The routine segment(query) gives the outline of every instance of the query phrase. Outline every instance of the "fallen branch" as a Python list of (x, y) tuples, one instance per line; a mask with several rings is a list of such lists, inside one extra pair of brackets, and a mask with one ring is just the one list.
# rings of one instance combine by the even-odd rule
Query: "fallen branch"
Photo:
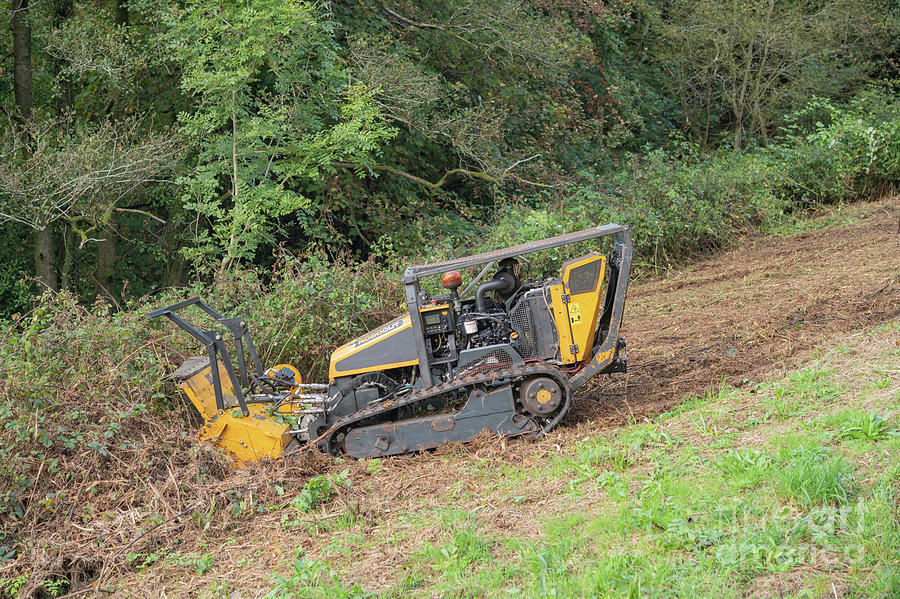
[(824, 318), (805, 320), (800, 320), (791, 322), (781, 326), (775, 329), (776, 332), (780, 331), (791, 326), (798, 325), (818, 323), (839, 320), (850, 320), (845, 317), (828, 317)]
[(207, 502), (203, 502), (191, 506), (171, 517), (151, 527), (133, 539), (119, 550), (117, 553), (113, 555), (113, 560), (120, 555), (138, 541), (151, 532), (180, 517), (181, 517), (205, 504)]
[(478, 179), (490, 183), (500, 183), (508, 178), (512, 179), (531, 186), (542, 188), (550, 188), (554, 186), (531, 181), (511, 173), (510, 170), (520, 164), (536, 158), (540, 155), (536, 155), (517, 161), (508, 167), (498, 176), (491, 175), (484, 171), (474, 171), (462, 168), (457, 168), (449, 170), (434, 183), (415, 175), (388, 165), (362, 165), (357, 163), (339, 162), (333, 162), (332, 165), (339, 168), (358, 169), (364, 168), (376, 171), (387, 172), (407, 179), (435, 191), (440, 190), (454, 175), (461, 175), (473, 179)]
[(344, 496), (339, 486), (335, 482), (331, 475), (329, 473), (327, 477), (332, 487), (335, 491), (337, 496), (341, 503), (345, 506), (348, 511), (351, 518), (354, 518), (358, 510), (352, 506)]

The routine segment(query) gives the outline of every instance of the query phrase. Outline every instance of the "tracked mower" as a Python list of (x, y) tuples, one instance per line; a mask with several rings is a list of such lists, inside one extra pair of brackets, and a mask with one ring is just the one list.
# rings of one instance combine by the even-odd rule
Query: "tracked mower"
[[(470, 440), (485, 429), (502, 436), (541, 435), (555, 427), (568, 411), (575, 391), (597, 374), (626, 371), (625, 339), (619, 336), (633, 253), (630, 231), (624, 226), (611, 224), (476, 255), (406, 269), (402, 280), (408, 312), (335, 350), (330, 358), (328, 383), (304, 383), (295, 367), (281, 364), (264, 370), (244, 319), (223, 316), (197, 297), (151, 312), (149, 318), (167, 317), (206, 346), (206, 355), (190, 358), (171, 375), (205, 420), (198, 437), (224, 450), (237, 466), (265, 458), (278, 458), (300, 443), (314, 443), (330, 454), (364, 458), (402, 454)], [(557, 275), (533, 280), (523, 276), (529, 254), (609, 236), (614, 239), (608, 256), (593, 252), (563, 262)], [(178, 313), (195, 305), (216, 323), (212, 330), (199, 330)], [(439, 276), (443, 292), (431, 295), (428, 282)], [(477, 273), (462, 291), (463, 278), (459, 271)]]

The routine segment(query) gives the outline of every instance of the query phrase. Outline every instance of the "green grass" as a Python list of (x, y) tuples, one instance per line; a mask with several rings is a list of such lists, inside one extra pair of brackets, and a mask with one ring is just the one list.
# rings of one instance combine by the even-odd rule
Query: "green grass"
[(780, 493), (806, 507), (824, 503), (846, 505), (853, 497), (856, 487), (853, 477), (853, 467), (840, 457), (830, 456), (824, 449), (796, 451), (785, 456), (780, 466), (773, 474), (774, 481)]
[(716, 465), (728, 482), (739, 488), (753, 487), (761, 483), (774, 467), (774, 461), (771, 456), (753, 448), (740, 448), (726, 451), (716, 460)]
[(676, 417), (686, 412), (692, 412), (702, 407), (726, 403), (735, 399), (736, 395), (736, 390), (725, 382), (721, 382), (718, 386), (712, 387), (702, 394), (689, 395), (683, 400), (681, 404), (672, 410), (661, 414), (657, 417), (657, 421), (661, 421)]
[(811, 408), (817, 407), (835, 401), (840, 395), (840, 389), (832, 382), (832, 371), (818, 366), (793, 371), (783, 380), (775, 382), (769, 385), (764, 385), (763, 389), (771, 389), (771, 397), (767, 404), (772, 417), (781, 420), (787, 420), (804, 414)]
[(876, 412), (849, 412), (847, 419), (841, 424), (838, 435), (838, 439), (852, 439), (868, 441), (880, 441), (898, 434), (898, 429), (888, 420)]
[(422, 551), (415, 556), (420, 563), (438, 572), (452, 582), (464, 579), (469, 568), (490, 558), (490, 541), (479, 533), (479, 522), (473, 514), (455, 510), (449, 510), (442, 514), (441, 522), (444, 533), (439, 543), (426, 542)]

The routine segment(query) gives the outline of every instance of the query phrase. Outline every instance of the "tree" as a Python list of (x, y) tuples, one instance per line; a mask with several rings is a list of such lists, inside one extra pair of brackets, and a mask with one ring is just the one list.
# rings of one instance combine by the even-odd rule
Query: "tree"
[(671, 74), (682, 102), (685, 122), (705, 146), (717, 119), (729, 118), (734, 149), (741, 149), (748, 135), (754, 135), (767, 144), (783, 112), (808, 100), (812, 94), (837, 94), (859, 82), (865, 74), (866, 57), (848, 55), (850, 51), (861, 47), (859, 43), (870, 29), (869, 21), (873, 16), (867, 4), (858, 0), (802, 0), (795, 2), (760, 0), (737, 2), (730, 0), (676, 0), (665, 15), (666, 45), (663, 58)]
[(495, 185), (507, 180), (534, 185), (518, 174), (517, 168), (534, 166), (533, 160), (547, 151), (546, 138), (535, 144), (510, 144), (513, 139), (532, 141), (544, 135), (546, 123), (559, 119), (563, 112), (553, 111), (552, 94), (567, 79), (569, 69), (586, 46), (586, 40), (566, 26), (562, 18), (547, 16), (523, 0), (463, 0), (444, 2), (409, 4), (383, 2), (370, 6), (380, 26), (373, 31), (356, 31), (347, 43), (354, 76), (379, 91), (375, 98), (384, 114), (409, 133), (409, 144), (419, 144), (420, 136), (431, 145), (450, 150), (446, 167), (429, 179), (429, 164), (418, 171), (395, 164), (379, 164), (375, 170), (400, 176), (433, 192), (461, 178)]
[[(168, 177), (178, 160), (180, 150), (178, 138), (171, 133), (155, 133), (148, 130), (136, 118), (117, 121), (107, 119), (96, 125), (72, 123), (71, 116), (38, 121), (34, 119), (23, 128), (21, 137), (7, 136), (0, 148), (0, 219), (25, 225), (41, 233), (49, 230), (51, 242), (54, 222), (66, 221), (80, 239), (79, 247), (114, 233), (108, 230), (98, 235), (96, 231), (107, 228), (114, 214), (139, 211), (122, 205), (122, 200), (140, 191), (142, 187)], [(42, 281), (56, 280), (56, 254), (38, 245), (38, 251), (46, 250), (46, 275), (40, 272)], [(24, 160), (10, 159), (19, 154), (28, 154)]]
[(349, 84), (333, 38), (334, 23), (313, 4), (298, 0), (259, 0), (216, 4), (194, 0), (181, 9), (166, 10), (169, 46), (183, 70), (181, 87), (196, 103), (179, 117), (183, 132), (196, 144), (197, 158), (188, 175), (182, 178), (185, 208), (197, 215), (193, 230), (198, 243), (187, 252), (192, 259), (218, 257), (221, 272), (240, 261), (252, 258), (259, 244), (269, 239), (277, 218), (309, 207), (311, 201), (295, 186), (333, 171), (333, 162), (352, 161), (362, 173), (380, 152), (380, 145), (395, 134), (385, 123), (373, 100), (374, 89), (360, 84)]

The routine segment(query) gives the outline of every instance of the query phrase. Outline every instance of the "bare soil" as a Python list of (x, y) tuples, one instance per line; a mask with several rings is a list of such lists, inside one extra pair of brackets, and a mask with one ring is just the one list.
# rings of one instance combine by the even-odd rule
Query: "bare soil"
[(595, 384), (582, 397), (563, 426), (590, 420), (594, 426), (618, 426), (633, 418), (639, 421), (670, 409), (688, 394), (697, 393), (722, 382), (738, 387), (776, 374), (807, 358), (825, 340), (895, 318), (900, 314), (900, 236), (897, 198), (856, 206), (840, 214), (848, 223), (781, 237), (752, 236), (733, 249), (662, 278), (640, 281), (629, 289), (624, 332), (628, 342), (629, 372)]

